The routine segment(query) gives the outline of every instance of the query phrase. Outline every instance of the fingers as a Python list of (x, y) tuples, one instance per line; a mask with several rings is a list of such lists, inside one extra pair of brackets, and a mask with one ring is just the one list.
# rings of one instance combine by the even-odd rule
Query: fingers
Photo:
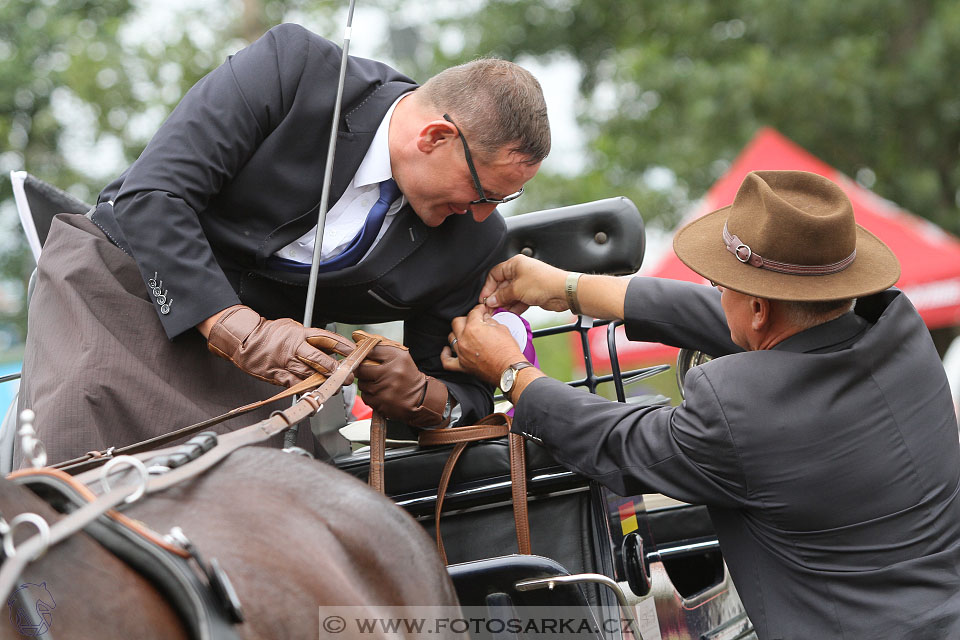
[[(337, 361), (331, 356), (315, 348), (304, 342), (297, 349), (294, 355), (299, 361), (322, 373), (331, 373), (337, 368)], [(295, 362), (291, 361), (290, 367), (294, 366)]]
[(361, 383), (366, 382), (374, 382), (379, 380), (384, 370), (382, 363), (368, 359), (363, 361), (354, 371), (355, 375)]
[(493, 267), (489, 273), (480, 294), (480, 302), (493, 310), (500, 306), (516, 313), (521, 313), (529, 306), (522, 302), (522, 290), (517, 290), (515, 286), (529, 264), (537, 265), (537, 261), (522, 255), (518, 255)]
[[(288, 371), (304, 380), (315, 372), (329, 375), (338, 368), (338, 361), (328, 353), (334, 353), (344, 356), (350, 355), (355, 349), (356, 345), (345, 337), (333, 332), (315, 328), (304, 328), (304, 342), (297, 349), (294, 357), (287, 366)], [(345, 385), (353, 383), (354, 377), (352, 373), (343, 381)]]
[[(320, 364), (297, 355), (296, 358), (299, 362), (291, 362), (287, 370), (301, 376), (301, 379), (305, 379), (317, 372), (326, 375), (332, 374), (338, 367), (337, 361), (333, 361), (334, 363), (332, 369), (326, 370)], [(353, 383), (355, 379), (354, 374), (350, 373), (344, 380), (343, 385), (349, 385)]]
[(482, 302), (496, 291), (499, 286), (506, 278), (504, 274), (504, 262), (496, 265), (489, 271), (483, 286), (479, 295), (479, 301)]
[(483, 322), (488, 319), (492, 319), (492, 315), (488, 309), (483, 305), (477, 305), (471, 309), (466, 318), (466, 323)]
[(442, 366), (446, 371), (463, 372), (459, 358), (454, 355), (450, 347), (448, 346), (443, 348), (440, 355)]
[(301, 381), (302, 379), (298, 377), (291, 372), (286, 370), (278, 370), (273, 376), (272, 383), (288, 388), (293, 386)]
[[(375, 396), (380, 386), (377, 380), (365, 379), (361, 377), (357, 380), (357, 385), (360, 392), (365, 395)], [(364, 399), (366, 403), (370, 398), (368, 397)]]
[(514, 257), (493, 267), (488, 274), (484, 284), (481, 290), (479, 301), (483, 304), (494, 308), (506, 300), (510, 302), (510, 298), (503, 293), (503, 289), (510, 287), (511, 283), (515, 276), (517, 262), (525, 256), (514, 256)]
[(311, 346), (326, 352), (334, 352), (344, 356), (348, 356), (355, 350), (356, 346), (354, 343), (345, 337), (335, 333), (319, 329), (306, 329), (306, 340)]
[[(380, 350), (382, 351), (381, 347), (392, 347), (403, 350), (409, 349), (401, 343), (381, 336), (375, 336), (381, 339), (378, 346), (374, 347), (374, 352)], [(361, 330), (357, 330), (352, 333), (353, 340), (358, 343), (367, 338), (374, 337), (374, 335)]]

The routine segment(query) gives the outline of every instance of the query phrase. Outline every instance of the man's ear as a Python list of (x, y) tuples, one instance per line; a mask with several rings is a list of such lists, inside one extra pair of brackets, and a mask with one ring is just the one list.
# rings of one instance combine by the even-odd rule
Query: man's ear
[(440, 146), (458, 138), (458, 133), (455, 127), (449, 122), (443, 119), (439, 119), (427, 123), (422, 127), (417, 136), (417, 146), (418, 150), (424, 153), (430, 153)]
[(757, 297), (750, 297), (751, 322), (751, 326), (754, 331), (761, 331), (768, 328), (772, 321), (772, 305), (769, 299)]

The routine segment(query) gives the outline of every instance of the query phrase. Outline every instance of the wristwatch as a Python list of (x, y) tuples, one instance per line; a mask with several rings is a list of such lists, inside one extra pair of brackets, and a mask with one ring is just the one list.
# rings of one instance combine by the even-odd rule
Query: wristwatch
[(524, 368), (534, 366), (529, 361), (522, 361), (510, 365), (501, 375), (499, 386), (504, 394), (508, 394), (515, 384), (517, 373)]

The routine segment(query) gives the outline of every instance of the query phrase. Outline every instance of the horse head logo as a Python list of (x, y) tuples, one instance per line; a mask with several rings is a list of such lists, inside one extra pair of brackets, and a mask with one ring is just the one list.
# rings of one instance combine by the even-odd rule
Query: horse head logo
[(57, 606), (44, 581), (40, 584), (28, 583), (21, 584), (12, 594), (7, 602), (10, 613), (10, 620), (17, 628), (21, 635), (32, 637), (42, 636), (48, 632), (52, 622), (52, 610)]

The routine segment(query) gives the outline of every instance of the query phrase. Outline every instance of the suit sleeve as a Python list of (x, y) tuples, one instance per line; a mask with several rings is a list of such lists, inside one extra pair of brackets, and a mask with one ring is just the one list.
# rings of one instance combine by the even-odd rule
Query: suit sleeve
[[(448, 371), (443, 368), (439, 354), (447, 344), (453, 318), (466, 315), (477, 303), (487, 272), (498, 260), (505, 237), (505, 227), (496, 232), (485, 259), (461, 281), (450, 287), (446, 296), (423, 313), (405, 322), (404, 329), (404, 340), (421, 371), (444, 382), (459, 404), (461, 411), (460, 424), (472, 424), (493, 411), (493, 387), (470, 375)], [(493, 225), (495, 220), (489, 219), (483, 225)]]
[(278, 126), (295, 100), (308, 51), (307, 32), (296, 25), (281, 25), (232, 57), (191, 88), (125, 176), (114, 203), (115, 216), (146, 281), (161, 281), (170, 308), (159, 317), (169, 338), (175, 337), (209, 316), (240, 301), (217, 262), (202, 229), (200, 217), (210, 201), (238, 173), (267, 136)]
[(678, 407), (669, 408), (621, 404), (568, 386), (550, 378), (539, 378), (526, 387), (517, 405), (512, 431), (540, 441), (567, 468), (593, 479), (620, 495), (658, 492), (686, 502), (738, 509), (746, 504), (745, 481), (729, 426), (710, 382), (698, 367), (688, 375), (686, 401)]
[(628, 286), (624, 308), (626, 334), (629, 340), (661, 343), (676, 347), (696, 349), (715, 357), (744, 351), (732, 341), (729, 330), (720, 302), (721, 293), (712, 287), (666, 279), (646, 277), (634, 277)]

